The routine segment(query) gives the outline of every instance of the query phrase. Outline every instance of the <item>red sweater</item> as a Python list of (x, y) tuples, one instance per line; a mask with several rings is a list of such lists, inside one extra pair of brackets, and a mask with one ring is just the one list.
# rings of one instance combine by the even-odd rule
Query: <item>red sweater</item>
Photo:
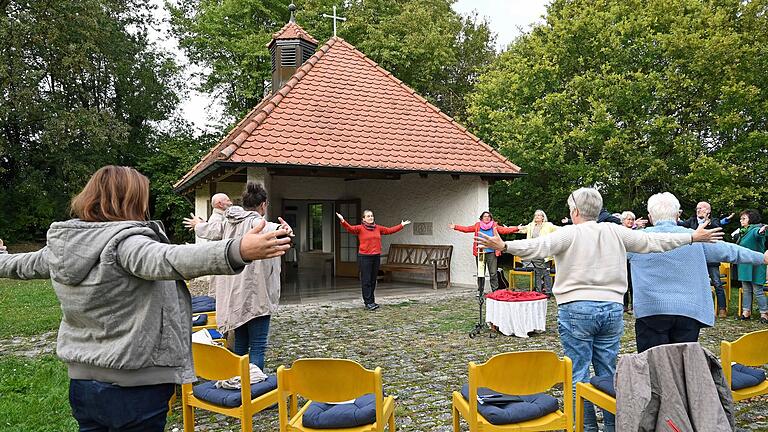
[[(454, 229), (461, 232), (470, 233), (474, 233), (474, 236), (477, 237), (480, 230), (480, 222), (476, 222), (473, 226), (465, 226), (455, 225)], [(506, 227), (500, 226), (494, 221), (493, 223), (494, 227), (500, 235), (505, 234), (511, 234), (519, 231), (518, 227)], [(477, 256), (478, 245), (476, 239), (473, 243), (473, 255)], [(501, 252), (497, 250), (495, 256), (500, 256)]]
[(346, 220), (342, 220), (341, 224), (347, 232), (358, 235), (359, 247), (359, 254), (364, 255), (381, 255), (381, 236), (395, 233), (403, 229), (403, 225), (399, 224), (393, 227), (385, 227), (380, 225), (376, 225), (374, 230), (368, 230), (362, 225), (355, 225), (353, 226), (347, 223)]

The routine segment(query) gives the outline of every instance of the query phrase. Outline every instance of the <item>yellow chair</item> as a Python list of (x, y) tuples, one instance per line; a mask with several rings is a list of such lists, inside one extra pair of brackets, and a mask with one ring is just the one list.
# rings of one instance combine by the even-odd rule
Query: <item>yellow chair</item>
[[(555, 353), (550, 351), (524, 351), (498, 354), (481, 364), (469, 363), (469, 399), (470, 403), (458, 392), (454, 390), (452, 399), (453, 431), (458, 432), (460, 428), (460, 416), (468, 422), (470, 432), (565, 430), (569, 432), (573, 431), (573, 421), (572, 362), (566, 355), (560, 360)], [(537, 419), (506, 425), (493, 425), (477, 412), (477, 400), (478, 388), (483, 387), (491, 388), (495, 391), (508, 394), (523, 395), (538, 393), (548, 390), (557, 383), (563, 383), (564, 412), (559, 410)]]
[(193, 333), (200, 330), (205, 329), (217, 329), (217, 325), (216, 314), (215, 312), (204, 312), (198, 313), (193, 314), (193, 317), (203, 314), (207, 314), (207, 322), (205, 325), (197, 326), (192, 326), (192, 331)]
[[(730, 303), (732, 283), (731, 280), (731, 263), (721, 263), (719, 269), (720, 277), (723, 282), (723, 287), (725, 295), (726, 300), (726, 304), (725, 309), (728, 310)], [(714, 287), (712, 287), (712, 292), (714, 296), (714, 309), (716, 316), (719, 308), (717, 298)], [(738, 303), (741, 304), (741, 298)]]
[(590, 383), (577, 382), (576, 387), (575, 432), (582, 432), (584, 427), (584, 400), (588, 400), (605, 411), (616, 414), (616, 398), (598, 389)]
[[(768, 363), (768, 330), (762, 330), (743, 335), (734, 342), (721, 341), (721, 363), (724, 375), (729, 388), (731, 388), (732, 378), (732, 362), (736, 362), (745, 366), (756, 367), (762, 366)], [(739, 390), (732, 390), (733, 399), (735, 402), (761, 395), (768, 394), (768, 380), (756, 386), (746, 388)]]
[[(388, 423), (390, 432), (395, 432), (395, 419), (394, 414), (395, 402), (392, 396), (383, 397), (381, 367), (369, 371), (354, 361), (341, 359), (313, 359), (297, 359), (289, 369), (281, 365), (277, 371), (280, 432), (299, 431), (318, 431), (302, 425), (302, 417), (312, 401), (331, 403), (348, 401), (372, 392), (376, 399), (376, 421), (372, 424), (349, 428), (337, 429), (321, 429), (325, 432), (383, 432)], [(297, 400), (299, 394), (307, 400), (306, 404), (298, 411)]]
[(510, 289), (515, 289), (516, 287), (515, 275), (524, 275), (528, 276), (529, 280), (529, 290), (533, 290), (534, 284), (534, 273), (532, 270), (528, 270), (524, 269), (522, 262), (519, 256), (514, 256), (513, 261), (513, 268), (509, 270), (508, 277), (510, 284)]
[(235, 376), (241, 376), (241, 395), (243, 403), (237, 407), (224, 407), (199, 399), (193, 395), (193, 384), (182, 384), (182, 401), (184, 432), (194, 432), (194, 409), (197, 408), (239, 418), (241, 422), (241, 431), (246, 432), (251, 432), (253, 428), (252, 419), (254, 414), (277, 403), (277, 393), (276, 389), (251, 400), (251, 387), (248, 355), (238, 356), (223, 347), (212, 345), (193, 343), (192, 348), (193, 360), (196, 375), (207, 380), (225, 380)]

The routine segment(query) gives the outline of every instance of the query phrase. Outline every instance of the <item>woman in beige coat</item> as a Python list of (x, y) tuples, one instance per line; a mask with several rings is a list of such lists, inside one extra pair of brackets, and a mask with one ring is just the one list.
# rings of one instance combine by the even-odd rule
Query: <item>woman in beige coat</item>
[[(263, 369), (271, 315), (277, 310), (280, 294), (280, 284), (281, 262), (278, 258), (255, 261), (248, 264), (242, 273), (232, 276), (222, 277), (216, 287), (216, 315), (218, 328), (222, 332), (234, 330), (235, 335), (233, 351), (238, 355), (249, 354), (249, 362)], [(224, 238), (237, 238), (247, 232), (264, 218), (267, 206), (267, 192), (261, 185), (256, 183), (248, 183), (242, 197), (243, 207), (231, 206), (225, 213), (223, 230), (219, 230)], [(282, 227), (292, 235), (292, 229), (279, 217), (280, 224), (267, 222), (263, 232), (271, 232)]]

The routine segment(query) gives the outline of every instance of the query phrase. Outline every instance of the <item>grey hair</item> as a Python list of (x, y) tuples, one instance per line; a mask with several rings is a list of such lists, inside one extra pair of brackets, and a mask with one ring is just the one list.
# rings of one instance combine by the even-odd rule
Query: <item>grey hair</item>
[(543, 222), (548, 222), (548, 219), (546, 214), (543, 210), (539, 209), (537, 209), (534, 213), (534, 217), (539, 214), (543, 216)]
[(628, 218), (636, 219), (636, 215), (633, 212), (629, 211), (625, 211), (620, 215), (620, 219), (622, 222)]
[(211, 204), (214, 208), (218, 202), (229, 197), (226, 194), (222, 193), (215, 193), (211, 198)]
[(653, 195), (648, 199), (647, 206), (648, 212), (654, 223), (667, 220), (676, 221), (678, 217), (680, 208), (680, 204), (677, 198), (672, 194), (668, 192), (665, 192)]
[(601, 194), (596, 189), (590, 188), (580, 188), (571, 193), (568, 198), (567, 203), (571, 211), (578, 209), (581, 217), (585, 220), (589, 221), (597, 219), (603, 207), (603, 200)]

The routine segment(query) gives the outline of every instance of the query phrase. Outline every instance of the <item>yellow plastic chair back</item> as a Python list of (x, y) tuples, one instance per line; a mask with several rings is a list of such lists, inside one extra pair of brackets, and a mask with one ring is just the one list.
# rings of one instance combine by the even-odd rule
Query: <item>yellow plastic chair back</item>
[[(394, 399), (390, 396), (384, 397), (380, 367), (370, 371), (352, 360), (311, 358), (296, 360), (290, 368), (281, 365), (277, 370), (278, 390), (278, 403), (281, 432), (294, 431), (310, 431), (315, 430), (303, 426), (301, 417), (312, 401), (333, 403), (349, 401), (368, 393), (373, 393), (376, 400), (376, 420), (374, 424), (342, 429), (322, 429), (327, 432), (342, 431), (352, 432), (375, 431), (384, 431), (387, 423), (391, 432), (395, 431), (394, 418)], [(297, 410), (297, 399), (299, 395), (308, 400), (301, 410)], [(290, 400), (290, 408), (286, 401)]]
[[(459, 432), (459, 416), (463, 417), (469, 425), (471, 432), (480, 431), (522, 431), (565, 430), (571, 432), (573, 427), (572, 361), (566, 356), (561, 359), (552, 351), (525, 351), (498, 354), (482, 364), (469, 363), (469, 400), (475, 403), (468, 403), (458, 391), (453, 393), (454, 432)], [(557, 383), (563, 383), (564, 411), (558, 411), (537, 419), (506, 425), (493, 425), (486, 421), (477, 411), (477, 392), (479, 387), (487, 387), (502, 393), (517, 395), (524, 395), (543, 392), (550, 389)]]
[(528, 277), (529, 281), (529, 290), (533, 290), (534, 284), (534, 272), (527, 270), (522, 270), (523, 266), (520, 256), (513, 256), (513, 268), (509, 272), (508, 277), (510, 285), (510, 289), (516, 289), (516, 284), (515, 275), (523, 275)]
[(192, 343), (193, 362), (197, 376), (207, 380), (225, 380), (239, 375), (241, 381), (241, 396), (243, 403), (238, 407), (224, 407), (196, 398), (193, 393), (192, 384), (182, 384), (182, 403), (184, 428), (185, 432), (194, 432), (194, 407), (230, 416), (239, 418), (241, 422), (241, 431), (246, 432), (252, 432), (252, 418), (254, 414), (277, 403), (277, 389), (252, 399), (251, 398), (251, 389), (249, 363), (248, 355), (238, 356), (223, 347), (204, 344)]
[[(731, 387), (732, 379), (732, 362), (736, 362), (745, 366), (758, 367), (768, 364), (768, 329), (745, 334), (733, 342), (721, 341), (721, 363), (724, 375), (729, 388)], [(735, 402), (761, 395), (768, 394), (768, 381), (765, 381), (755, 386), (739, 390), (732, 390), (733, 399)]]

